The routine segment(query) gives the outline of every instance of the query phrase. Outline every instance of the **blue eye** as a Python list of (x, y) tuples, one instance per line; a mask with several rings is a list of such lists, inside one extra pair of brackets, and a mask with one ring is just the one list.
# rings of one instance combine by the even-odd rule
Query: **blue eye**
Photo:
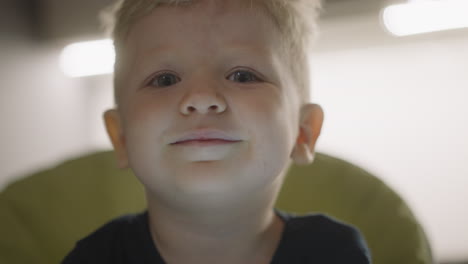
[(236, 71), (227, 77), (228, 80), (236, 82), (245, 83), (254, 82), (258, 82), (262, 80), (259, 78), (253, 73), (249, 71), (243, 70), (239, 70), (237, 71)]
[(155, 87), (167, 87), (175, 84), (181, 81), (180, 78), (173, 74), (169, 73), (163, 73), (156, 76), (152, 79), (151, 80), (148, 85)]

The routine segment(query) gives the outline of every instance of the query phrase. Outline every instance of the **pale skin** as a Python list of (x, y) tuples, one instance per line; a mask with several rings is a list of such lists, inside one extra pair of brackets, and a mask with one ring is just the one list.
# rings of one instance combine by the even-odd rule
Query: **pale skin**
[[(276, 28), (266, 15), (256, 10), (246, 10), (236, 1), (202, 1), (196, 5), (187, 7), (160, 7), (134, 24), (129, 33), (121, 63), (126, 64), (121, 73), (119, 107), (104, 112), (105, 124), (115, 150), (120, 168), (131, 168), (146, 188), (151, 235), (160, 253), (167, 263), (269, 263), (281, 239), (284, 223), (272, 210), (286, 171), (292, 161), (301, 164), (312, 163), (316, 142), (323, 122), (323, 110), (316, 104), (301, 104), (295, 85), (279, 51)], [(176, 145), (172, 142), (186, 132), (214, 130), (225, 132), (238, 140), (217, 145)]]

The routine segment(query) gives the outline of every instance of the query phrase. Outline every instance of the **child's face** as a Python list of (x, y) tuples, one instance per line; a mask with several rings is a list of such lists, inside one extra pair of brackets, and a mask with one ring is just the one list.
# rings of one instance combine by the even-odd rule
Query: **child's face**
[[(273, 23), (261, 12), (243, 9), (237, 1), (206, 1), (190, 7), (162, 7), (137, 22), (130, 31), (121, 63), (124, 63), (120, 95), (120, 109), (116, 114), (121, 124), (122, 157), (121, 164), (128, 163), (149, 191), (167, 198), (177, 193), (222, 194), (250, 192), (270, 186), (287, 166), (298, 134), (299, 104), (297, 89), (293, 84), (278, 45), (280, 40)], [(189, 142), (174, 144), (188, 134), (194, 136), (218, 137), (215, 131), (220, 131), (235, 141)]]

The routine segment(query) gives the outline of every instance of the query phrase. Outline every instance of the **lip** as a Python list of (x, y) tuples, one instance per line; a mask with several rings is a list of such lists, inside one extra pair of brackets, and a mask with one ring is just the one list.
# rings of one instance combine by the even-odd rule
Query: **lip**
[(170, 145), (188, 145), (186, 144), (195, 145), (207, 145), (228, 144), (237, 142), (242, 141), (239, 137), (231, 135), (231, 134), (221, 130), (206, 129), (202, 130), (196, 130), (187, 132), (175, 137), (175, 139), (170, 141)]
[(208, 146), (223, 145), (232, 144), (240, 141), (230, 141), (215, 139), (210, 139), (208, 140), (192, 140), (184, 141), (172, 144), (172, 145), (187, 146)]

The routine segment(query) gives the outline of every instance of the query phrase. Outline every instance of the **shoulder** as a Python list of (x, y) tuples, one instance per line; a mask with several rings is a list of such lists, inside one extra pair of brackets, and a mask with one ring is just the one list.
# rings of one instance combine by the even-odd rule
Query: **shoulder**
[(291, 217), (288, 224), (290, 232), (297, 236), (299, 236), (312, 241), (319, 240), (323, 242), (332, 240), (333, 244), (340, 243), (360, 242), (362, 239), (360, 232), (354, 227), (329, 216), (322, 214), (310, 214), (308, 215)]
[(75, 247), (66, 257), (61, 264), (88, 263), (111, 263), (115, 264), (122, 263), (122, 255), (125, 254), (126, 246), (125, 242), (138, 236), (143, 226), (146, 213), (139, 214), (135, 214), (122, 216), (107, 223), (86, 237), (77, 242)]
[(283, 236), (283, 240), (280, 245), (286, 254), (294, 252), (294, 255), (313, 261), (324, 261), (324, 263), (354, 263), (365, 264), (370, 263), (370, 254), (367, 246), (365, 240), (357, 228), (326, 215), (322, 214), (309, 214), (301, 216), (280, 212), (281, 217), (285, 220), (286, 224)]

